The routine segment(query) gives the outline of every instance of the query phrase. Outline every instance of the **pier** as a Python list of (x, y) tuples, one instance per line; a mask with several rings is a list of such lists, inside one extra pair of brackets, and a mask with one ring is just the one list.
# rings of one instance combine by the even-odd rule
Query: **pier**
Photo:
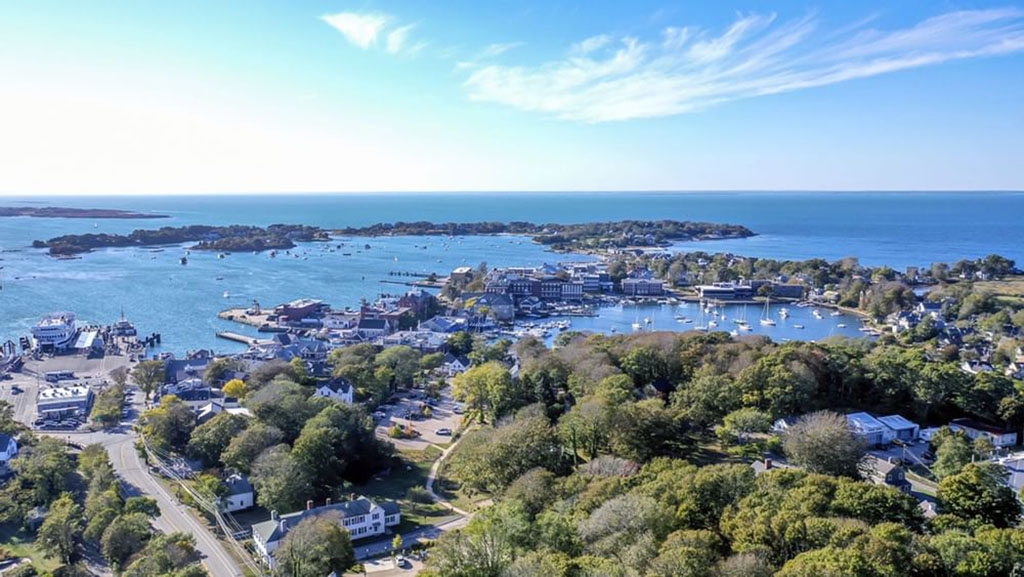
[(216, 337), (223, 339), (241, 343), (250, 346), (261, 343), (260, 339), (228, 331), (216, 332)]

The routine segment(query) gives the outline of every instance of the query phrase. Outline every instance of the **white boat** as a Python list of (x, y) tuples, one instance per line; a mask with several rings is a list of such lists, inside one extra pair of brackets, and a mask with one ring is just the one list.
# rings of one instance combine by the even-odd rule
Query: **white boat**
[(714, 328), (718, 327), (718, 322), (713, 320), (708, 322), (708, 327), (710, 328)]
[(835, 310), (830, 313), (830, 316), (834, 317), (843, 316), (843, 314), (842, 312), (838, 310)]
[(739, 335), (739, 331), (735, 329), (733, 329), (729, 334), (734, 337), (740, 336)]
[(822, 319), (823, 317), (819, 310), (815, 309), (816, 310), (812, 311), (812, 316), (813, 316), (817, 319)]
[(790, 315), (789, 310), (785, 307), (783, 307), (779, 309), (779, 316), (784, 319), (789, 317)]
[(228, 291), (224, 291), (223, 296), (223, 298), (227, 299), (230, 298), (230, 294)]
[(794, 330), (795, 329), (803, 329), (805, 328), (804, 325), (800, 324), (797, 324), (793, 325)]
[(776, 321), (770, 317), (770, 297), (766, 297), (765, 306), (763, 314), (760, 320), (760, 324), (764, 326), (776, 326)]
[(843, 323), (840, 323), (835, 326), (838, 328), (846, 328), (847, 326), (847, 325)]

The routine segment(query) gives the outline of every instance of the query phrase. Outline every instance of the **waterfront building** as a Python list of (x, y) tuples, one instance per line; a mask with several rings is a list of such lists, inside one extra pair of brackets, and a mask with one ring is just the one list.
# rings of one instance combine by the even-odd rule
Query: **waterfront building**
[(462, 266), (453, 270), (450, 275), (450, 279), (452, 282), (465, 283), (472, 281), (473, 277), (473, 271), (472, 267), (466, 266)]
[(271, 569), (275, 568), (274, 553), (288, 532), (304, 519), (322, 515), (333, 515), (349, 533), (353, 541), (385, 534), (388, 527), (395, 527), (402, 521), (398, 504), (387, 502), (377, 503), (365, 497), (359, 497), (354, 499), (334, 504), (329, 498), (322, 507), (313, 507), (313, 502), (308, 500), (305, 510), (279, 516), (278, 511), (272, 511), (270, 520), (252, 525), (253, 542), (257, 552), (264, 563)]
[(76, 325), (76, 318), (73, 312), (56, 312), (43, 317), (32, 329), (33, 338), (38, 349), (49, 352), (65, 350), (73, 344), (77, 334)]
[(621, 281), (622, 293), (628, 296), (661, 296), (664, 292), (662, 281), (645, 278), (626, 278)]
[(582, 281), (566, 281), (561, 286), (561, 293), (560, 298), (564, 301), (580, 301), (583, 297), (584, 290)]
[(300, 322), (303, 319), (325, 311), (330, 306), (317, 299), (299, 299), (278, 306), (273, 310), (279, 322), (286, 323)]
[(39, 392), (37, 400), (37, 413), (44, 418), (64, 419), (68, 417), (88, 415), (94, 396), (92, 390), (86, 386), (60, 386), (43, 389)]

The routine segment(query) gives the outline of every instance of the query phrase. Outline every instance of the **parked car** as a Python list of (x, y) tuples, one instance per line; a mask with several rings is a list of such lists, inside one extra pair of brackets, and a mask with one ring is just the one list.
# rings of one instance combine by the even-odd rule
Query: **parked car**
[(395, 559), (395, 566), (398, 568), (405, 568), (410, 565), (409, 561), (402, 555), (398, 555)]
[(17, 385), (12, 385), (11, 388), (11, 393), (14, 394), (19, 394), (23, 392), (23, 390)]
[(452, 432), (450, 428), (440, 428), (435, 431), (436, 435), (447, 436), (451, 436)]
[(464, 410), (462, 407), (456, 406), (452, 409), (452, 413), (460, 415), (464, 414)]

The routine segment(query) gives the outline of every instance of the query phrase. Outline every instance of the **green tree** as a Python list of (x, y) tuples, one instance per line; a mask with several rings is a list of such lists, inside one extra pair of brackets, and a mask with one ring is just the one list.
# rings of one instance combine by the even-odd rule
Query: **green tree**
[(493, 361), (472, 368), (456, 376), (453, 382), (453, 393), (455, 398), (466, 403), (471, 415), (481, 420), (489, 420), (493, 422), (499, 416), (508, 410), (513, 399), (512, 378), (507, 368), (499, 362)]
[(720, 437), (739, 444), (745, 444), (753, 433), (766, 433), (771, 429), (772, 423), (770, 416), (763, 412), (753, 408), (743, 408), (732, 412), (725, 416), (723, 425), (719, 428), (718, 433)]
[(206, 466), (213, 466), (220, 463), (221, 455), (232, 441), (246, 428), (248, 419), (242, 416), (225, 412), (221, 412), (197, 427), (192, 432), (187, 447), (188, 454), (194, 458), (201, 459)]
[(70, 563), (75, 560), (79, 549), (82, 533), (82, 509), (74, 500), (70, 493), (64, 493), (51, 504), (49, 511), (37, 534), (37, 544), (47, 555), (55, 557), (65, 564)]
[(115, 567), (121, 567), (133, 555), (142, 549), (145, 543), (150, 537), (149, 517), (142, 513), (129, 513), (117, 517), (103, 532), (100, 543), (103, 556)]
[(90, 419), (104, 428), (109, 428), (117, 425), (121, 419), (124, 390), (123, 386), (116, 385), (112, 385), (100, 391), (96, 396), (90, 414)]
[(355, 562), (355, 555), (348, 532), (342, 528), (341, 520), (336, 514), (326, 513), (304, 519), (288, 532), (274, 556), (279, 566), (278, 572), (283, 576), (292, 577), (322, 577), (332, 572), (339, 574), (346, 572)]
[(407, 346), (396, 346), (387, 348), (376, 356), (375, 363), (379, 366), (389, 367), (393, 374), (392, 390), (396, 387), (411, 387), (414, 383), (414, 379), (420, 368), (420, 353)]
[(284, 512), (298, 509), (310, 493), (310, 481), (308, 472), (293, 458), (287, 445), (282, 444), (265, 450), (252, 465), (251, 481), (256, 491), (258, 504), (268, 509)]
[(163, 361), (155, 360), (141, 361), (130, 373), (131, 379), (145, 394), (148, 402), (152, 394), (158, 390), (165, 382), (165, 366)]
[(865, 453), (865, 446), (863, 441), (851, 432), (845, 416), (826, 411), (821, 411), (806, 415), (787, 430), (784, 436), (784, 446), (786, 454), (793, 463), (803, 467), (810, 471), (833, 475), (843, 475), (856, 478), (858, 474), (858, 466)]
[(282, 432), (274, 426), (261, 423), (257, 421), (231, 439), (227, 446), (221, 453), (221, 460), (227, 466), (246, 474), (250, 472), (252, 464), (263, 451), (281, 443), (284, 437)]
[(971, 445), (963, 435), (956, 434), (943, 440), (936, 451), (936, 460), (932, 468), (935, 474), (941, 479), (960, 473), (966, 465), (972, 462), (974, 454)]
[(159, 405), (145, 412), (140, 421), (147, 441), (161, 450), (166, 451), (172, 450), (179, 451), (184, 450), (196, 425), (196, 416), (192, 409), (180, 399), (173, 395), (165, 395), (160, 401)]
[(1016, 524), (1021, 514), (1021, 507), (1013, 491), (1003, 483), (1004, 471), (1001, 466), (990, 463), (979, 464), (971, 463), (966, 465), (960, 473), (948, 476), (940, 481), (937, 496), (945, 512), (958, 516), (966, 520), (982, 524), (990, 524), (1000, 528), (1009, 527)]
[(40, 438), (36, 445), (23, 448), (17, 457), (11, 460), (10, 465), (20, 483), (28, 489), (32, 505), (46, 505), (60, 496), (67, 486), (67, 479), (74, 469), (71, 459), (67, 454), (65, 445), (56, 438)]
[(455, 355), (466, 355), (473, 351), (473, 339), (470, 333), (464, 331), (460, 331), (452, 334), (447, 341), (447, 345), (450, 352)]
[(246, 407), (250, 409), (257, 419), (265, 424), (274, 426), (283, 433), (285, 442), (292, 442), (298, 435), (306, 421), (313, 417), (323, 405), (315, 399), (310, 400), (310, 390), (292, 381), (282, 378), (278, 378), (265, 386), (249, 394), (245, 402)]

